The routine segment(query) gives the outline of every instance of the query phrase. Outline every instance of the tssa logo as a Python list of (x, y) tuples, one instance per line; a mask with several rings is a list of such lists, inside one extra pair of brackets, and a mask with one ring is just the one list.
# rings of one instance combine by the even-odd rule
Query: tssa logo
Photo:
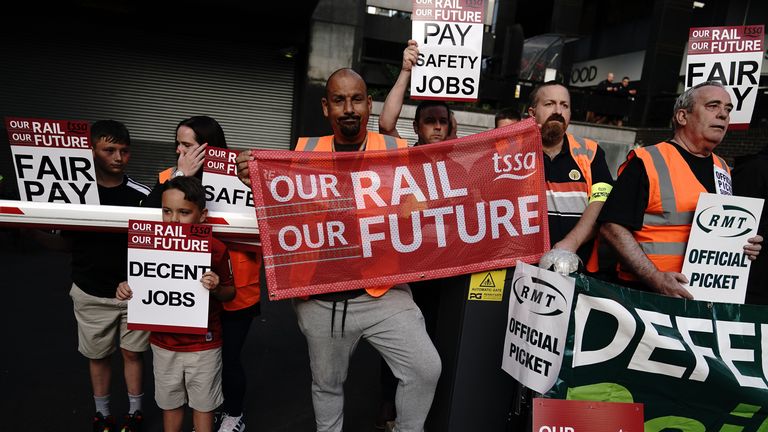
[(541, 279), (527, 275), (523, 275), (512, 281), (512, 291), (519, 304), (527, 303), (528, 308), (532, 313), (543, 316), (554, 316), (562, 314), (567, 308), (568, 302), (564, 294), (555, 286)]
[(504, 179), (522, 180), (532, 175), (536, 172), (536, 152), (529, 152), (524, 154), (523, 153), (500, 155), (494, 152), (493, 157), (494, 171), (498, 174), (493, 180)]
[(752, 227), (756, 225), (756, 217), (749, 211), (741, 207), (730, 205), (724, 205), (720, 206), (712, 206), (704, 209), (696, 218), (696, 223), (703, 232), (725, 238), (730, 238), (739, 237), (749, 233)]

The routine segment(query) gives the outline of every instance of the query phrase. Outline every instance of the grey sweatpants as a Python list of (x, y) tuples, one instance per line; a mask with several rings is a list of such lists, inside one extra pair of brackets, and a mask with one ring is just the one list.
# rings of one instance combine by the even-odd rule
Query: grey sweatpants
[(343, 408), (344, 400), (343, 385), (347, 376), (349, 360), (359, 341), (364, 338), (380, 353), (399, 381), (395, 400), (397, 415), (395, 430), (399, 432), (422, 432), (427, 414), (431, 406), (441, 369), (440, 358), (426, 331), (423, 316), (413, 300), (408, 285), (400, 285), (391, 289), (383, 296), (375, 298), (366, 294), (349, 300), (343, 338), (342, 328), (343, 302), (337, 302), (333, 331), (331, 329), (333, 302), (316, 300), (296, 300), (295, 304), (300, 328), (307, 340), (313, 381), (312, 386), (312, 396), (318, 432), (341, 432), (343, 428)]

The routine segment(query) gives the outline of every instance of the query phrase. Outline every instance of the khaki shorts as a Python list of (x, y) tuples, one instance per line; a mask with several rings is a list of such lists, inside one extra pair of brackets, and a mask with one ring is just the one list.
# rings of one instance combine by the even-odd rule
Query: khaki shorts
[(86, 357), (90, 359), (102, 359), (113, 353), (116, 349), (115, 340), (119, 330), (121, 348), (134, 352), (142, 352), (148, 349), (149, 332), (127, 329), (127, 302), (118, 300), (114, 298), (105, 298), (88, 295), (73, 283), (70, 293), (74, 306), (74, 312), (78, 325), (78, 350)]
[(215, 410), (223, 401), (221, 378), (221, 348), (192, 352), (180, 352), (172, 351), (152, 345), (156, 403), (162, 410), (170, 410), (178, 408), (187, 403), (193, 409), (200, 412), (209, 412)]

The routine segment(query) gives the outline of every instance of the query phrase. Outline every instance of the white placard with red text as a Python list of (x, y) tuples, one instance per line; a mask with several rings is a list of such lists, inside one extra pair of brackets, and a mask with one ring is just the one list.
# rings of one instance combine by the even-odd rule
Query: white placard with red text
[(202, 181), (205, 189), (206, 205), (209, 211), (255, 215), (252, 191), (237, 178), (237, 166), (235, 162), (238, 152), (221, 148), (207, 147), (205, 159), (203, 168), (204, 172)]
[(208, 325), (209, 303), (209, 293), (200, 282), (203, 274), (211, 269), (211, 227), (207, 225), (170, 223), (130, 220), (128, 240), (128, 282), (134, 295), (128, 303), (128, 329), (197, 334), (206, 334)]
[(410, 94), (412, 99), (431, 99), (465, 101), (477, 101), (481, 66), (485, 0), (413, 0), (412, 21), (412, 38), (418, 42), (419, 56), (416, 67), (412, 69)]
[(99, 204), (99, 199), (90, 140), (90, 123), (83, 121), (53, 120), (46, 119), (6, 117), (5, 122), (16, 171), (20, 197), (22, 201), (83, 204)]
[(734, 108), (730, 115), (730, 129), (747, 129), (751, 120), (759, 85), (764, 47), (763, 45), (764, 25), (749, 25), (747, 26), (709, 27), (691, 28), (689, 34), (685, 80), (685, 88), (687, 89), (705, 81), (720, 81), (730, 94)]

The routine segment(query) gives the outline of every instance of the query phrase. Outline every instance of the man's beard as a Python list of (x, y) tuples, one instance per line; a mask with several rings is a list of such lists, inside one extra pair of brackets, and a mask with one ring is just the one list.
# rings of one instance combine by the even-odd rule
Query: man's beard
[[(346, 137), (351, 138), (357, 137), (360, 132), (361, 124), (358, 117), (354, 119), (358, 120), (353, 124), (345, 123), (341, 121), (339, 123), (340, 128), (340, 132)], [(339, 120), (349, 120), (347, 118)]]
[(542, 124), (541, 131), (542, 141), (544, 145), (550, 145), (555, 144), (562, 140), (565, 133), (565, 119), (561, 114), (554, 113)]

